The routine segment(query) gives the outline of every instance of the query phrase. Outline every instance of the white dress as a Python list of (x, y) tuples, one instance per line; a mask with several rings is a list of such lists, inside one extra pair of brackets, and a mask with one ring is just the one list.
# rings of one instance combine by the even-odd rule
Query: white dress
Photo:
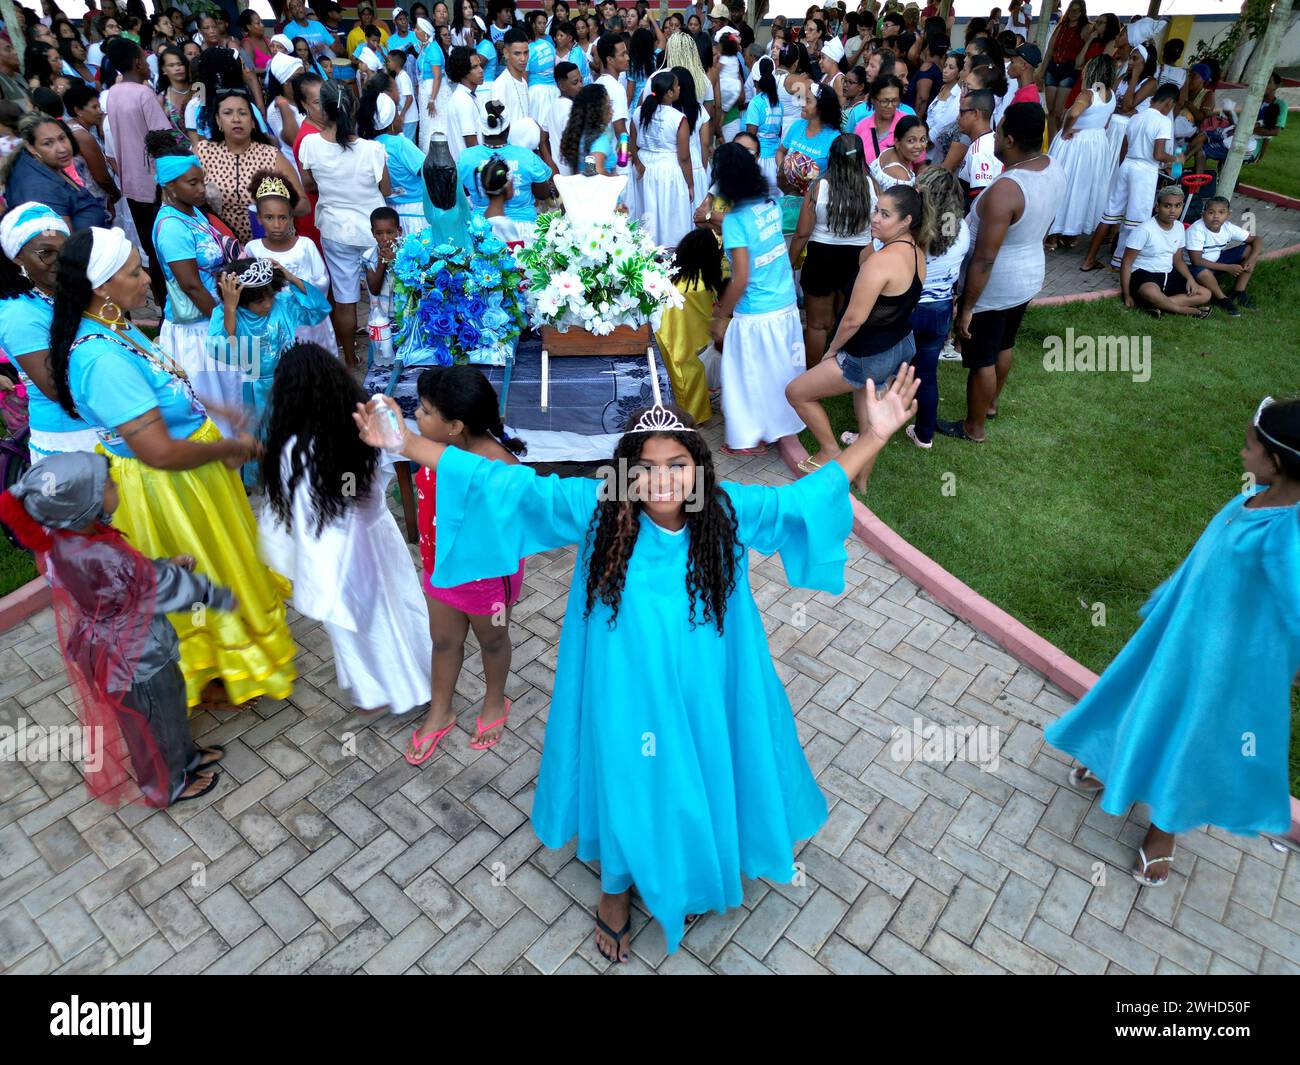
[[(783, 113), (782, 136), (787, 132), (794, 121), (801, 117), (804, 95), (803, 91), (793, 93), (787, 90), (786, 83), (788, 77), (779, 73), (776, 80), (777, 84), (778, 97)], [(802, 83), (797, 83), (799, 88), (803, 89)]]
[(1106, 207), (1113, 164), (1106, 126), (1116, 109), (1117, 99), (1113, 91), (1103, 103), (1094, 92), (1092, 103), (1076, 118), (1071, 138), (1064, 141), (1058, 132), (1052, 142), (1048, 155), (1062, 167), (1066, 185), (1066, 193), (1048, 233), (1069, 237), (1091, 234), (1099, 224)]
[(691, 230), (693, 205), (677, 154), (677, 133), (685, 119), (684, 114), (669, 106), (662, 105), (657, 107), (648, 124), (637, 129), (639, 159), (645, 169), (640, 181), (639, 204), (641, 217), (648, 235), (659, 246), (673, 248)]
[[(1119, 163), (1119, 158), (1125, 139), (1127, 128), (1134, 115), (1124, 115), (1116, 111), (1111, 114), (1106, 127), (1109, 163), (1105, 181), (1108, 189), (1115, 170)], [(1127, 94), (1128, 80), (1119, 81), (1114, 90), (1114, 94), (1117, 102)], [(1150, 107), (1150, 97), (1136, 105), (1135, 115)], [(1140, 91), (1148, 79), (1139, 83), (1135, 92)]]
[[(277, 147), (297, 173), (298, 167), (291, 144), (286, 144), (283, 138), (283, 117), (278, 106), (273, 103), (268, 106), (267, 115), (267, 124)], [(305, 114), (295, 106), (291, 105), (296, 117), (297, 122), (300, 127), (306, 119)]]
[(694, 194), (691, 206), (693, 212), (704, 201), (711, 183), (708, 171), (703, 162), (703, 150), (701, 140), (703, 128), (708, 116), (704, 108), (701, 108), (697, 118), (697, 124), (689, 139), (693, 173)]
[[(321, 622), (331, 641), (338, 685), (359, 709), (376, 709), (386, 706), (397, 715), (428, 703), (431, 696), (432, 645), (419, 573), (385, 499), (389, 473), (380, 465), (368, 491), (345, 510), (343, 515), (317, 532), (308, 476), (304, 475), (294, 490), (291, 528), (287, 530), (267, 505), (258, 514), (260, 555), (266, 564), (293, 582), (293, 607), (305, 616)], [(289, 439), (282, 455), (282, 474), (287, 479), (294, 438)]]
[[(722, 56), (719, 60), (720, 113), (724, 118), (729, 110), (736, 104), (742, 93), (743, 86), (739, 56)], [(723, 125), (723, 140), (729, 142), (739, 131), (743, 114)]]
[[(270, 259), (283, 265), (286, 269), (307, 283), (313, 285), (328, 299), (330, 290), (330, 279), (320, 252), (311, 240), (298, 236), (293, 248), (287, 251), (271, 251), (266, 248), (262, 239), (255, 239), (245, 246), (247, 253), (253, 257)], [(295, 330), (295, 338), (300, 341), (317, 343), (337, 358), (338, 352), (336, 336), (330, 317), (315, 325), (302, 325)]]

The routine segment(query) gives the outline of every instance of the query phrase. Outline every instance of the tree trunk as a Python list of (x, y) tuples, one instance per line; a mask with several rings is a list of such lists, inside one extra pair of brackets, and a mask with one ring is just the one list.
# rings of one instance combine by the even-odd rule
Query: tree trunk
[(1033, 41), (1039, 49), (1043, 57), (1043, 64), (1040, 64), (1040, 69), (1048, 62), (1047, 47), (1051, 32), (1051, 17), (1058, 7), (1060, 0), (1043, 0), (1039, 17), (1035, 27)]
[(746, 19), (751, 28), (757, 33), (762, 21), (766, 15), (769, 8), (769, 0), (751, 0), (747, 12)]
[(1149, 0), (1147, 16), (1153, 18), (1158, 18), (1160, 12), (1161, 0)]
[(24, 55), (26, 44), (24, 39), (18, 32), (19, 21), (14, 0), (0, 0), (0, 12), (17, 56), (20, 74), (25, 82)]
[(1237, 184), (1243, 160), (1252, 136), (1263, 97), (1284, 34), (1289, 25), (1294, 0), (1277, 0), (1265, 32), (1259, 43), (1257, 51), (1258, 62), (1254, 64), (1254, 72), (1249, 82), (1245, 102), (1238, 116), (1238, 122), (1233, 137), (1233, 145), (1219, 171), (1217, 194), (1230, 197)]
[(953, 0), (941, 0), (939, 8), (939, 17), (943, 18), (946, 21), (951, 10)]

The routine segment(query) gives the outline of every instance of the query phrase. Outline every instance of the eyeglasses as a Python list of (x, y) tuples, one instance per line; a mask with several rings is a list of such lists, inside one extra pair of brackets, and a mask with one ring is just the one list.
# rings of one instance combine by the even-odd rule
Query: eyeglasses
[(32, 252), (41, 263), (47, 266), (56, 260), (60, 250), (57, 248), (44, 247), (46, 248), (33, 248)]

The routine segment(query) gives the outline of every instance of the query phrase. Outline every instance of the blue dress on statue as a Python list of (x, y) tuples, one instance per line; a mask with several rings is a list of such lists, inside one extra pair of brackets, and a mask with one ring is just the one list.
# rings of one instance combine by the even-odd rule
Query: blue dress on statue
[[(609, 608), (598, 601), (585, 619), (588, 529), (598, 502), (598, 480), (549, 476), (448, 448), (437, 466), (438, 534), (433, 582), (441, 587), (515, 572), (520, 557), (574, 543), (582, 544), (565, 613), (532, 822), (543, 844), (559, 849), (576, 835), (579, 859), (601, 861), (602, 890), (618, 894), (634, 883), (651, 913), (661, 922), (670, 953), (678, 947), (686, 914), (733, 908), (742, 902), (742, 877), (792, 880), (794, 844), (815, 834), (827, 818), (827, 806), (800, 746), (791, 706), (775, 669), (748, 577), (748, 551), (741, 552), (721, 636), (712, 622), (690, 626), (685, 580), (690, 532), (670, 533), (642, 514), (615, 625)], [(779, 553), (793, 585), (836, 593), (844, 589), (845, 541), (852, 527), (847, 478), (837, 463), (782, 488), (725, 483), (722, 487), (734, 506), (740, 544), (764, 554)]]
[(1238, 834), (1287, 833), (1290, 828), (1288, 765), (1291, 684), (1300, 664), (1300, 507), (1245, 508), (1248, 496), (1238, 495), (1214, 517), (1185, 560), (1142, 609), (1143, 624), (1079, 704), (1044, 733), (1048, 743), (1072, 755), (1104, 782), (1101, 809), (1121, 817), (1135, 801), (1150, 805), (1152, 824), (1176, 834), (1208, 823)]

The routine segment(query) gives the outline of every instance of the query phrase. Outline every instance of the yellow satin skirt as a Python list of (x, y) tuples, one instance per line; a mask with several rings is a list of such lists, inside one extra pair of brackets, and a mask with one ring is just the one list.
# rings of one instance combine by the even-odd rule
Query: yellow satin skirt
[(673, 387), (676, 404), (691, 415), (697, 424), (703, 425), (712, 415), (704, 366), (698, 356), (711, 342), (709, 327), (715, 293), (700, 286), (688, 290), (678, 281), (678, 286), (686, 301), (682, 308), (670, 308), (663, 313), (656, 340)]
[[(260, 695), (278, 699), (289, 697), (296, 674), (294, 663), (296, 648), (286, 620), (285, 601), (291, 593), (290, 583), (258, 559), (256, 523), (238, 473), (217, 461), (187, 471), (167, 471), (145, 466), (139, 459), (116, 456), (101, 446), (96, 450), (106, 455), (120, 492), (120, 504), (111, 521), (135, 548), (152, 559), (191, 554), (196, 559), (196, 571), (233, 591), (238, 605), (233, 613), (202, 608), (167, 615), (179, 635), (188, 706), (195, 707), (205, 686), (214, 679), (224, 682), (231, 703), (242, 703)], [(209, 419), (188, 438), (194, 442), (211, 442), (221, 439), (220, 431)]]

